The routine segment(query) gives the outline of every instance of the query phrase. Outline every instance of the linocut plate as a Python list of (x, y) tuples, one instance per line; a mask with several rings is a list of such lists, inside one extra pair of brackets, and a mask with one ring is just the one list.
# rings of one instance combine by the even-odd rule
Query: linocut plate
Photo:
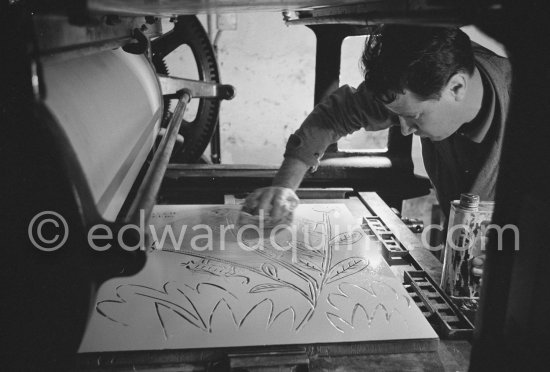
[(258, 230), (234, 227), (238, 214), (238, 206), (156, 206), (152, 220), (156, 249), (150, 253), (145, 268), (134, 277), (114, 279), (105, 283), (99, 290), (94, 309), (79, 352), (98, 352), (167, 349), (186, 349), (264, 345), (306, 344), (409, 340), (437, 340), (437, 335), (391, 271), (379, 252), (377, 242), (368, 239), (345, 206), (340, 204), (307, 204), (298, 207), (292, 229)]

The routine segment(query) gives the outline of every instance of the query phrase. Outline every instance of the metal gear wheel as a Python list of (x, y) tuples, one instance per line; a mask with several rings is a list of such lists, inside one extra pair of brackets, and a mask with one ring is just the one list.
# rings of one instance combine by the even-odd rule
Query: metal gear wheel
[[(199, 80), (209, 82), (220, 82), (218, 66), (214, 52), (207, 33), (196, 16), (191, 15), (176, 17), (174, 29), (152, 41), (152, 61), (158, 73), (168, 74), (169, 67), (165, 61), (165, 57), (181, 45), (187, 45), (192, 52), (198, 72)], [(206, 148), (213, 134), (216, 127), (219, 113), (220, 103), (218, 99), (210, 99), (200, 98), (197, 111), (194, 121), (183, 123), (179, 133), (184, 137), (184, 143), (180, 151), (172, 156), (172, 161), (179, 163), (193, 163), (198, 161)], [(170, 99), (164, 98), (165, 110), (164, 115), (168, 114)]]

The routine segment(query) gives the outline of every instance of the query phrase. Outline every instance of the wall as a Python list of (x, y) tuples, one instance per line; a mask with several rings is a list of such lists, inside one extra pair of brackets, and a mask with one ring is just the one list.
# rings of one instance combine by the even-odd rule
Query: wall
[(222, 153), (222, 162), (226, 164), (280, 164), (283, 158), (284, 147), (290, 134), (296, 130), (313, 107), (314, 72), (315, 62), (315, 38), (313, 32), (304, 26), (285, 26), (281, 13), (264, 13), (260, 14), (237, 14), (238, 24), (236, 31), (224, 31), (218, 42), (218, 59), (223, 82), (235, 85), (237, 89), (237, 95), (231, 102), (223, 102), (220, 114)]

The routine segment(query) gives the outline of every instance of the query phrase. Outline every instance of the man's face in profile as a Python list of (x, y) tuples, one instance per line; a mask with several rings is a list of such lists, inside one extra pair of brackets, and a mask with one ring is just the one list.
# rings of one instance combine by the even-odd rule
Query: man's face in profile
[(463, 124), (457, 111), (459, 108), (455, 99), (447, 94), (444, 89), (439, 99), (420, 100), (416, 95), (409, 90), (405, 89), (403, 94), (397, 94), (396, 98), (393, 102), (384, 105), (386, 108), (397, 115), (399, 119), (402, 134), (405, 135), (415, 134), (421, 137), (430, 139), (433, 141), (440, 141), (450, 136)]

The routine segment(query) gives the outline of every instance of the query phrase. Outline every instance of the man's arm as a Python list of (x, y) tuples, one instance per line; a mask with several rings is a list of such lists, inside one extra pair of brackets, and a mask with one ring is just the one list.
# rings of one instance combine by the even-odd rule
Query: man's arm
[(398, 122), (397, 118), (380, 103), (374, 99), (373, 95), (362, 82), (357, 89), (347, 86), (342, 86), (316, 106), (300, 127), (289, 139), (286, 147), (285, 158), (296, 158), (301, 160), (311, 168), (316, 169), (328, 146), (336, 142), (342, 137), (352, 133), (362, 128), (368, 131), (374, 131), (387, 128)]
[(285, 159), (274, 180), (271, 187), (267, 187), (256, 190), (247, 198), (243, 209), (253, 214), (258, 214), (261, 209), (266, 215), (278, 220), (288, 221), (298, 201), (295, 191), (299, 186), (308, 170), (316, 168), (329, 145), (335, 142), (340, 138), (361, 128), (368, 130), (378, 130), (387, 128), (394, 123), (394, 118), (383, 105), (374, 100), (371, 94), (362, 83), (357, 90), (348, 86), (341, 87), (315, 107), (298, 130), (289, 139), (285, 153)]
[(290, 157), (286, 157), (272, 183), (273, 187), (274, 186), (289, 188), (295, 191), (299, 186), (310, 167), (305, 163), (299, 159)]

